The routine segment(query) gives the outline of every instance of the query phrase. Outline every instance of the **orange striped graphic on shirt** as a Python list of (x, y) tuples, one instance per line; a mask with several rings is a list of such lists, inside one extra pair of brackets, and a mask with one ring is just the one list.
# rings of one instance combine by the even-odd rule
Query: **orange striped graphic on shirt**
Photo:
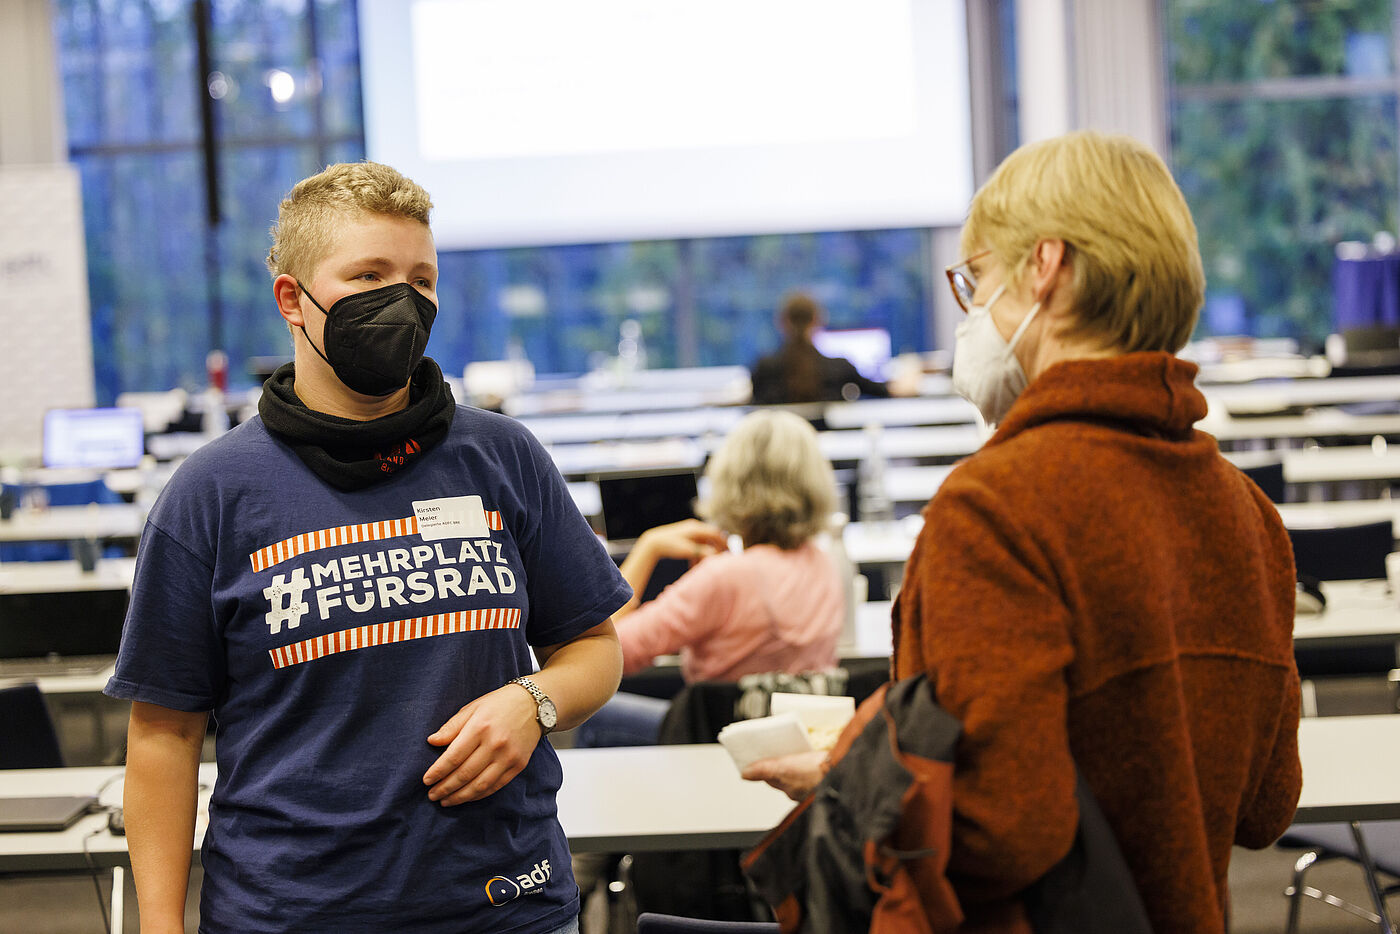
[(519, 608), (502, 607), (439, 614), (362, 626), (330, 633), (268, 651), (276, 670), (332, 655), (377, 646), (458, 633), (490, 630), (519, 628), (522, 612)]
[[(299, 555), (342, 545), (376, 541), (419, 534), (417, 516), (413, 515), (403, 518), (340, 526), (299, 534), (267, 546), (250, 554), (250, 560), (255, 574)], [(488, 528), (496, 532), (504, 528), (500, 511), (486, 510), (484, 514)]]

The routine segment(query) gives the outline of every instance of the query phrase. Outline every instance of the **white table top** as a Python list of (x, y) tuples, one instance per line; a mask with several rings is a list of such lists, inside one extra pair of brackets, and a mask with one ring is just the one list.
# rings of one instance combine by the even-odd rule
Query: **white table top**
[(1305, 779), (1294, 821), (1305, 823), (1359, 820), (1400, 820), (1400, 783), (1395, 779), (1400, 772), (1400, 714), (1347, 717), (1305, 718), (1300, 724), (1298, 740)]
[[(1277, 508), (1285, 526), (1291, 529), (1329, 528), (1391, 520), (1400, 536), (1400, 500), (1376, 499), (1279, 504)], [(854, 564), (897, 564), (907, 560), (923, 523), (922, 516), (916, 514), (888, 523), (852, 522), (844, 527), (843, 540), (848, 556)], [(951, 467), (887, 468), (887, 488), (895, 502), (922, 502), (931, 497)]]
[[(1400, 599), (1393, 595), (1384, 579), (1356, 581), (1329, 581), (1321, 585), (1329, 603), (1323, 613), (1298, 615), (1294, 622), (1294, 643), (1306, 645), (1318, 645), (1332, 641), (1346, 642), (1365, 641), (1400, 641)], [(857, 606), (855, 645), (842, 647), (843, 653), (855, 652), (864, 657), (888, 656), (892, 650), (890, 617), (893, 607), (892, 601), (868, 601)]]
[(894, 601), (882, 600), (878, 601), (867, 601), (858, 605), (855, 616), (855, 639), (853, 645), (838, 645), (838, 654), (843, 658), (889, 658), (893, 652), (892, 638), (893, 632), (891, 619)]
[[(716, 744), (704, 745), (559, 750), (565, 779), (558, 797), (559, 817), (575, 853), (740, 847), (751, 845), (786, 815), (793, 803), (767, 784), (743, 781), (727, 752)], [(127, 863), (126, 839), (108, 834), (104, 817), (92, 814), (61, 833), (0, 833), (0, 871), (83, 868), (84, 845), (99, 867)], [(69, 769), (0, 771), (0, 795), (49, 794), (93, 794), (105, 782), (123, 774), (121, 768), (77, 768)], [(200, 772), (203, 786), (196, 828), (196, 848), (207, 825), (207, 803), (216, 773), (212, 763), (203, 763)], [(103, 804), (119, 804), (123, 792), (117, 780), (99, 796)]]
[(1322, 613), (1295, 616), (1294, 629), (1294, 643), (1315, 645), (1331, 641), (1400, 641), (1400, 599), (1393, 593), (1386, 580), (1324, 581), (1321, 587), (1328, 604)]
[(1257, 412), (1280, 411), (1293, 407), (1330, 405), (1374, 401), (1392, 401), (1400, 398), (1400, 376), (1362, 376), (1331, 379), (1303, 379), (1260, 382), (1233, 385), (1219, 384), (1203, 388), (1211, 404), (1218, 402), (1234, 412)]
[(133, 504), (93, 504), (83, 505), (55, 506), (36, 512), (17, 508), (9, 520), (0, 520), (0, 541), (65, 541), (92, 538), (139, 538), (145, 522), (144, 509)]
[[(975, 425), (947, 425), (882, 429), (878, 443), (886, 459), (934, 457), (963, 457), (979, 449), (987, 436), (986, 431)], [(871, 454), (872, 447), (870, 435), (863, 429), (826, 430), (818, 435), (822, 452), (832, 461), (857, 461)]]
[(1282, 459), (1285, 482), (1293, 483), (1336, 482), (1366, 480), (1388, 480), (1400, 478), (1400, 447), (1376, 449), (1369, 445), (1357, 445), (1284, 452)]
[(698, 467), (705, 461), (705, 450), (700, 443), (692, 439), (678, 438), (658, 441), (636, 442), (608, 442), (592, 444), (565, 444), (555, 446), (549, 450), (557, 468), (565, 477), (635, 470), (647, 468)]
[(1286, 526), (1291, 529), (1334, 528), (1389, 520), (1400, 533), (1400, 500), (1388, 499), (1372, 499), (1368, 500), (1343, 500), (1278, 504), (1278, 511)]
[[(574, 852), (750, 846), (787, 814), (792, 802), (764, 784), (744, 782), (721, 746), (709, 745), (561, 750), (565, 781), (558, 798), (560, 818)], [(1400, 785), (1394, 778), (1400, 767), (1400, 715), (1304, 719), (1298, 732), (1304, 779), (1296, 822), (1400, 819)], [(87, 816), (62, 833), (0, 833), (0, 871), (81, 869), (85, 847), (98, 867), (128, 863), (125, 838), (108, 834), (103, 815)], [(122, 772), (120, 767), (0, 771), (0, 795), (93, 793)], [(122, 799), (118, 781), (101, 793), (102, 803), (116, 804)], [(201, 839), (207, 820), (205, 790), (196, 827), (196, 840)], [(215, 767), (201, 765), (201, 783), (212, 788)]]
[[(907, 561), (923, 523), (922, 515), (913, 515), (893, 522), (850, 522), (843, 528), (842, 537), (847, 556), (854, 565), (899, 564)], [(898, 496), (893, 496), (895, 486), (886, 482), (891, 489), (892, 497), (898, 501), (908, 501)]]
[(130, 589), (134, 579), (135, 557), (108, 558), (100, 557), (91, 572), (83, 572), (77, 561), (29, 562), (0, 563), (0, 593), (56, 593), (99, 590)]
[(736, 407), (714, 407), (687, 411), (655, 413), (645, 412), (522, 418), (521, 422), (544, 444), (589, 443), (612, 440), (639, 440), (678, 437), (694, 438), (714, 434), (725, 435), (747, 411)]
[(1354, 436), (1389, 435), (1400, 434), (1400, 414), (1354, 415), (1335, 409), (1322, 409), (1295, 416), (1286, 416), (1218, 419), (1210, 416), (1196, 426), (1210, 433), (1221, 441), (1235, 441), (1265, 439), (1276, 439), (1280, 440), (1334, 436)]
[(863, 428), (867, 424), (876, 423), (891, 427), (898, 426), (976, 424), (978, 416), (975, 407), (964, 399), (956, 396), (936, 397), (876, 398), (830, 404), (825, 408), (824, 419), (829, 429)]

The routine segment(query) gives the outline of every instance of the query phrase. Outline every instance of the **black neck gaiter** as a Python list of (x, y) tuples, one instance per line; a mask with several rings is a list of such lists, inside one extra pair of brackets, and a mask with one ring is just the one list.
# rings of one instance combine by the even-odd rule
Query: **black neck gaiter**
[(455, 400), (436, 362), (425, 356), (416, 368), (409, 385), (410, 401), (405, 409), (367, 422), (347, 419), (309, 409), (294, 393), (294, 365), (290, 362), (277, 369), (264, 385), (258, 411), (268, 429), (292, 448), (301, 460), (320, 478), (341, 491), (352, 491), (371, 486), (407, 469), (446, 437), (455, 413)]

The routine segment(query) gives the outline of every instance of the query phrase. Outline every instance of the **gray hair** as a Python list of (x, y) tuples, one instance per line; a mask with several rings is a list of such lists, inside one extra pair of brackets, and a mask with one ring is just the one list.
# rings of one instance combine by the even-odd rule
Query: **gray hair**
[(795, 549), (827, 528), (836, 502), (835, 480), (830, 464), (821, 452), (816, 431), (808, 422), (793, 413), (780, 410), (759, 410), (741, 418), (704, 469), (710, 486), (708, 498), (699, 505), (699, 515), (729, 531), (740, 535), (748, 545), (771, 544), (787, 550)]

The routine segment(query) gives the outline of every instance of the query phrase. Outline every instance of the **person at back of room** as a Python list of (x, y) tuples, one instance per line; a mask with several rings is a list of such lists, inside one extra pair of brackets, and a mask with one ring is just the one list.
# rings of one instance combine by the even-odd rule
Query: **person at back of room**
[[(684, 681), (736, 681), (747, 673), (825, 671), (837, 664), (836, 648), (845, 614), (845, 584), (833, 556), (818, 542), (830, 523), (835, 503), (834, 477), (811, 425), (791, 412), (764, 409), (741, 418), (705, 468), (710, 490), (699, 511), (708, 521), (692, 519), (653, 528), (642, 534), (620, 568), (635, 594), (613, 617), (623, 651), (625, 674), (651, 666), (656, 656), (679, 654)], [(621, 693), (579, 730), (581, 746), (653, 742), (669, 702)], [(694, 565), (650, 602), (638, 603), (660, 559), (688, 560)], [(742, 551), (731, 552), (727, 546), (731, 534), (742, 540)]]
[(883, 382), (867, 378), (846, 358), (824, 356), (813, 343), (813, 335), (826, 321), (825, 311), (815, 298), (804, 292), (793, 292), (786, 297), (776, 317), (783, 344), (778, 350), (757, 360), (751, 368), (752, 404), (763, 405), (848, 401), (863, 397), (883, 397), (912, 394), (912, 387), (906, 387), (903, 381)]
[(562, 771), (545, 733), (580, 723), (615, 691), (622, 660), (610, 616), (631, 593), (577, 508), (546, 451), (514, 420), (456, 404), (437, 364), (423, 353), (438, 309), (438, 273), (427, 192), (386, 165), (336, 164), (296, 185), (281, 204), (268, 261), (277, 308), (291, 330), (295, 357), (265, 384), (258, 415), (197, 451), (177, 471), (149, 515), (110, 695), (131, 700), (124, 811), (143, 933), (183, 932), (201, 748), (212, 712), (218, 770), (203, 847), (199, 930), (208, 934), (267, 934), (324, 932), (574, 934), (579, 900), (554, 802)]
[[(963, 261), (948, 269), (954, 296), (967, 314), (957, 330), (952, 383), (997, 430), (982, 448), (955, 468), (927, 507), (894, 610), (895, 678), (927, 676), (939, 703), (961, 722), (952, 786), (952, 843), (946, 871), (971, 931), (1027, 931), (1023, 893), (1072, 850), (1078, 829), (1077, 772), (1107, 816), (1157, 934), (1224, 934), (1228, 925), (1228, 868), (1233, 844), (1259, 849), (1272, 843), (1291, 822), (1302, 783), (1297, 738), (1301, 691), (1292, 646), (1295, 581), (1289, 541), (1276, 509), (1259, 488), (1221, 455), (1213, 437), (1192, 427), (1207, 413), (1194, 365), (1175, 356), (1191, 336), (1206, 285), (1194, 225), (1182, 194), (1159, 156), (1131, 138), (1082, 132), (1026, 145), (1007, 158), (974, 198), (962, 235)], [(745, 773), (800, 797), (821, 780), (821, 753), (759, 761)]]

